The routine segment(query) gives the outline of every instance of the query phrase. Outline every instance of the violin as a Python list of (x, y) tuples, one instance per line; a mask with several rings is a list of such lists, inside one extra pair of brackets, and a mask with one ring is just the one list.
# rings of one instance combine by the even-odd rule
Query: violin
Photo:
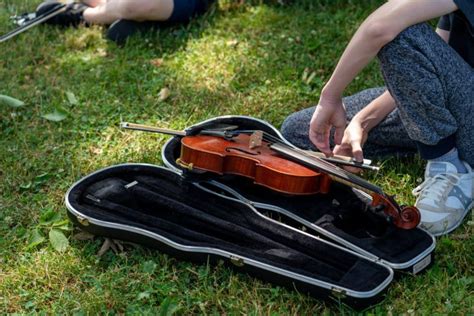
[(252, 135), (240, 134), (228, 139), (207, 135), (187, 136), (181, 139), (181, 154), (177, 163), (187, 169), (196, 169), (213, 172), (221, 175), (226, 174), (234, 174), (253, 179), (254, 183), (282, 193), (294, 195), (307, 195), (319, 193), (328, 193), (331, 179), (325, 174), (284, 158), (270, 148), (269, 143), (262, 141), (258, 146), (252, 145)]
[[(369, 194), (372, 198), (372, 207), (382, 208), (387, 220), (392, 222), (397, 227), (404, 229), (413, 229), (420, 223), (420, 213), (415, 206), (400, 207), (392, 197), (384, 193), (381, 188), (309, 152), (295, 147), (276, 137), (262, 131), (248, 130), (240, 130), (235, 126), (227, 126), (222, 128), (202, 130), (197, 135), (190, 135), (185, 131), (177, 131), (130, 123), (121, 123), (121, 128), (167, 134), (181, 137), (181, 154), (177, 162), (181, 167), (190, 170), (206, 171), (219, 174), (234, 174), (253, 179), (255, 183), (285, 194), (298, 195), (320, 194), (329, 193), (331, 180), (342, 183), (358, 189)], [(341, 164), (349, 163), (347, 159), (342, 159)]]

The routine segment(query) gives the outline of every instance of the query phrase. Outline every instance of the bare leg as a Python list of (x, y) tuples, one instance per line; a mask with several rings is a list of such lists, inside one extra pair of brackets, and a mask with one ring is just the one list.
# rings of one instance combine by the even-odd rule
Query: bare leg
[(104, 4), (108, 1), (106, 0), (82, 0), (81, 2), (85, 4), (90, 7), (96, 7), (100, 5)]
[(93, 8), (87, 8), (84, 12), (84, 21), (94, 24), (110, 24), (119, 19), (124, 19), (138, 21), (165, 21), (171, 16), (174, 6), (173, 0), (110, 0)]

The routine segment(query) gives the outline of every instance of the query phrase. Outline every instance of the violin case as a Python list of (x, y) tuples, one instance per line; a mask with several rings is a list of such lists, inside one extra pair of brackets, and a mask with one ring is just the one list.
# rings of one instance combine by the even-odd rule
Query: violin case
[[(367, 208), (371, 196), (342, 184), (332, 183), (330, 193), (307, 196), (287, 196), (276, 193), (237, 176), (217, 176), (213, 174), (183, 170), (176, 162), (180, 154), (180, 137), (170, 138), (163, 148), (161, 156), (166, 167), (131, 163), (111, 166), (88, 175), (77, 182), (67, 191), (65, 201), (71, 221), (82, 229), (96, 235), (140, 243), (184, 260), (201, 263), (222, 261), (235, 269), (276, 284), (285, 286), (318, 298), (345, 303), (359, 310), (378, 302), (394, 277), (394, 271), (406, 271), (416, 274), (430, 265), (436, 240), (428, 233), (420, 229), (402, 230), (385, 221), (379, 221), (368, 215)], [(232, 125), (242, 129), (262, 130), (285, 141), (280, 133), (271, 125), (258, 119), (242, 116), (223, 116), (200, 123), (187, 129), (188, 134), (195, 134), (202, 130)]]

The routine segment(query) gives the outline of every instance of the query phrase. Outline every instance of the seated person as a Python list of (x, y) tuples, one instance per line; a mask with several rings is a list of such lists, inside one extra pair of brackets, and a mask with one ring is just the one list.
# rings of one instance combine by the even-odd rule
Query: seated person
[[(407, 155), (418, 151), (422, 159), (426, 160), (425, 181), (412, 191), (417, 197), (416, 205), (421, 212), (421, 226), (436, 236), (449, 233), (458, 227), (474, 204), (474, 110), (474, 1), (470, 0), (390, 0), (375, 11), (364, 21), (347, 46), (332, 75), (321, 92), (318, 106), (294, 113), (285, 120), (282, 127), (283, 136), (298, 147), (318, 149), (326, 154), (350, 155), (361, 161), (364, 155), (385, 156), (392, 154)], [(342, 98), (343, 92), (348, 85), (375, 56), (379, 58), (386, 87), (366, 90), (350, 97)], [(436, 32), (424, 22), (442, 15)], [(334, 135), (329, 134), (334, 129)]]
[[(55, 25), (68, 26), (76, 26), (82, 23), (89, 24), (110, 25), (107, 35), (108, 38), (119, 43), (124, 43), (127, 38), (138, 31), (145, 31), (158, 26), (162, 23), (171, 24), (188, 22), (193, 17), (205, 13), (215, 0), (102, 0), (84, 0), (80, 3), (74, 3), (64, 12), (48, 20), (46, 23)], [(56, 6), (61, 5), (59, 1), (48, 0), (39, 6), (36, 13), (39, 14), (50, 11)]]

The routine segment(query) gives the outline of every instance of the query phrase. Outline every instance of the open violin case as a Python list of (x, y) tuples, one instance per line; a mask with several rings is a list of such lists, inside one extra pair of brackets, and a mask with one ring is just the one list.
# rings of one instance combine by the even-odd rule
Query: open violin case
[[(145, 164), (125, 164), (108, 167), (87, 176), (75, 183), (66, 194), (65, 201), (71, 220), (82, 229), (94, 234), (143, 244), (184, 260), (204, 263), (222, 260), (238, 271), (244, 271), (258, 278), (324, 299), (333, 299), (359, 309), (378, 302), (393, 279), (394, 271), (420, 272), (431, 263), (436, 239), (421, 229), (403, 230), (386, 221), (378, 221), (366, 211), (371, 198), (366, 194), (343, 184), (332, 183), (330, 193), (305, 196), (290, 196), (276, 193), (239, 176), (217, 176), (213, 174), (183, 170), (176, 162), (180, 155), (180, 136), (170, 139), (162, 149), (162, 158), (167, 168)], [(261, 120), (242, 116), (227, 116), (211, 119), (186, 129), (189, 134), (196, 134), (205, 129), (211, 129), (229, 125), (248, 130), (261, 130), (285, 141), (279, 132), (271, 125)]]

